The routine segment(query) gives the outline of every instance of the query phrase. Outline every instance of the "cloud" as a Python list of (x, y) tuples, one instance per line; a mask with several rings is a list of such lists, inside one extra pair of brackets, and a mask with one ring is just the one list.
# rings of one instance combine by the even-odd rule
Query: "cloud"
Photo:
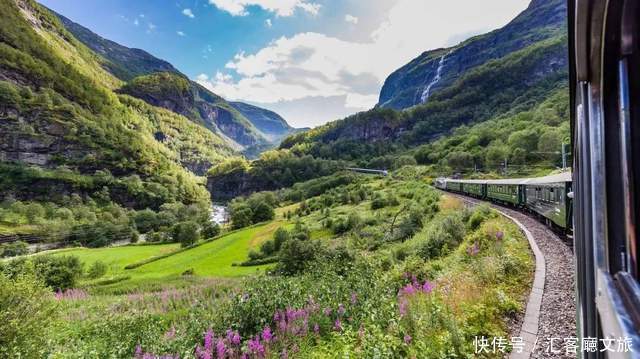
[(186, 34), (182, 31), (178, 31), (176, 32), (177, 34), (178, 35), (182, 37), (186, 36)]
[(272, 21), (271, 19), (267, 19), (266, 21), (265, 19), (265, 25), (269, 28), (271, 28), (273, 24), (272, 25)]
[(139, 25), (139, 20), (136, 18), (133, 22), (134, 25), (137, 26)]
[(184, 10), (183, 8), (182, 14), (188, 17), (193, 19), (195, 16), (191, 9), (187, 8), (185, 8)]
[(224, 11), (229, 13), (234, 16), (244, 16), (248, 15), (248, 7), (257, 6), (267, 11), (275, 13), (278, 16), (292, 16), (296, 9), (300, 9), (312, 15), (317, 15), (322, 5), (304, 0), (209, 0), (209, 3)]
[[(367, 41), (351, 41), (315, 32), (299, 33), (289, 37), (280, 37), (254, 53), (239, 52), (214, 77), (199, 78), (198, 82), (212, 91), (232, 100), (246, 100), (266, 104), (280, 104), (277, 108), (288, 109), (283, 103), (304, 103), (307, 98), (331, 98), (330, 103), (335, 107), (338, 100), (343, 101), (339, 107), (330, 109), (331, 114), (348, 114), (373, 107), (377, 102), (380, 89), (386, 77), (398, 68), (428, 50), (448, 45), (451, 39), (463, 34), (476, 33), (480, 30), (497, 28), (505, 24), (527, 6), (528, 0), (449, 0), (445, 3), (438, 0), (396, 0), (384, 21), (370, 33)], [(308, 113), (325, 112), (330, 110), (324, 107), (307, 107)], [(319, 104), (323, 101), (310, 101), (308, 105)]]
[(352, 15), (348, 14), (346, 15), (345, 16), (345, 21), (352, 24), (358, 24), (359, 18)]
[(154, 23), (150, 22), (147, 25), (147, 33), (151, 33), (156, 29), (156, 25)]

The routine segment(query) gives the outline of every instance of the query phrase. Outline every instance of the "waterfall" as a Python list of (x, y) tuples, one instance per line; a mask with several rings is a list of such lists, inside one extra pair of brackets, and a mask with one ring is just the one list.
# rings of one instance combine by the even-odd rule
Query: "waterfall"
[(427, 86), (425, 86), (421, 94), (420, 103), (425, 103), (430, 96), (431, 89), (438, 83), (441, 79), (442, 72), (446, 58), (451, 52), (448, 52), (441, 57), (439, 61), (438, 68), (437, 68), (435, 77), (432, 80)]

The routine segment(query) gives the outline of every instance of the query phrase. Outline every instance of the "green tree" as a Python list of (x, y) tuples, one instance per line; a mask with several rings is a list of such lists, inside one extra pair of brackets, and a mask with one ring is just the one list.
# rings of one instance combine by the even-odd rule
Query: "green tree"
[(257, 223), (266, 221), (271, 220), (275, 217), (275, 213), (274, 209), (270, 205), (265, 202), (259, 202), (253, 209), (253, 213), (252, 222)]
[(232, 223), (232, 227), (235, 229), (243, 228), (251, 225), (253, 220), (253, 213), (252, 209), (245, 204), (238, 206), (232, 206), (230, 212), (230, 218)]
[(198, 241), (200, 237), (200, 230), (199, 226), (196, 222), (190, 221), (181, 222), (174, 225), (171, 231), (172, 238), (174, 242), (179, 242), (182, 247), (187, 247), (192, 245)]

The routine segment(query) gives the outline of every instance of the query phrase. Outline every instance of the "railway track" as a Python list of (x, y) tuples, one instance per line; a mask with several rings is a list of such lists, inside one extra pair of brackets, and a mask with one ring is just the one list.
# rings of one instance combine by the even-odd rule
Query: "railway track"
[[(575, 266), (572, 248), (554, 232), (531, 216), (510, 208), (453, 193), (446, 193), (458, 198), (471, 205), (486, 204), (517, 221), (528, 230), (544, 258), (544, 285), (541, 303), (537, 312), (537, 339), (530, 358), (575, 358), (576, 354), (564, 352), (564, 340), (576, 338), (575, 277)], [(520, 336), (520, 329), (524, 321), (524, 317), (509, 325), (513, 336)], [(554, 339), (554, 349), (562, 349), (561, 353), (549, 351), (551, 339)]]

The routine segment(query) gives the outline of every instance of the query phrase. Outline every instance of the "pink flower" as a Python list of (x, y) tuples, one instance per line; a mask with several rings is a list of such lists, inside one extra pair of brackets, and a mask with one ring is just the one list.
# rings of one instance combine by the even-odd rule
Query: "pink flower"
[(172, 326), (165, 334), (165, 339), (166, 339), (170, 340), (175, 338), (175, 336), (176, 332), (175, 327)]
[(224, 359), (226, 355), (226, 346), (223, 340), (221, 339), (217, 340), (216, 349), (217, 358), (220, 359)]
[(410, 344), (412, 340), (412, 337), (410, 335), (406, 334), (404, 337), (404, 343), (406, 344)]
[(212, 352), (213, 348), (213, 342), (214, 332), (210, 329), (208, 329), (205, 334), (204, 341), (204, 345), (205, 351), (210, 352)]
[(342, 331), (342, 328), (340, 319), (336, 319), (334, 323), (334, 330), (338, 331)]
[(264, 328), (262, 332), (262, 340), (267, 343), (268, 343), (273, 339), (273, 335), (270, 328), (268, 326)]
[(503, 238), (504, 237), (504, 233), (501, 231), (497, 231), (499, 232), (496, 232), (495, 236), (498, 241), (501, 241)]

